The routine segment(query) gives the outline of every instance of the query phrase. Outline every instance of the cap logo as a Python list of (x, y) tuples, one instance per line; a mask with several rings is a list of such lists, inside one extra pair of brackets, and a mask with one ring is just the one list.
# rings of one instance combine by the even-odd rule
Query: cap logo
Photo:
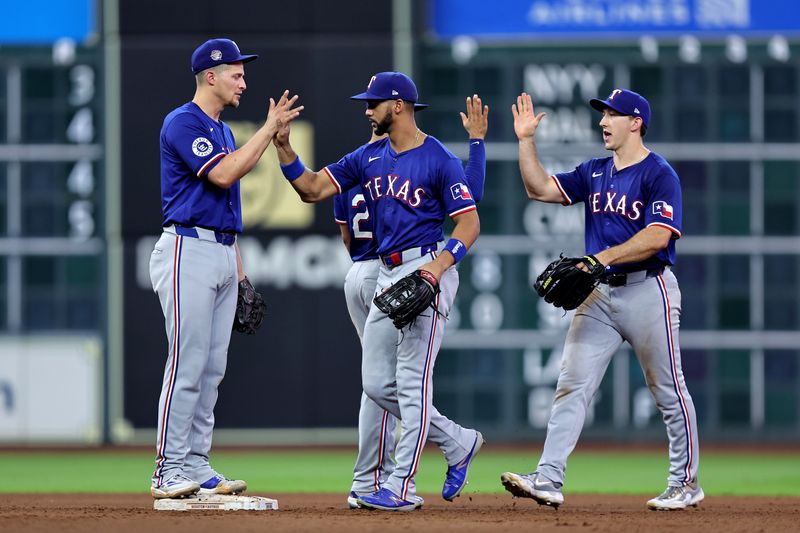
[(610, 95), (609, 98), (609, 100), (613, 99), (617, 94), (621, 94), (622, 92), (622, 90), (616, 89), (614, 89)]
[(640, 110), (638, 108), (634, 108), (634, 113), (639, 114), (640, 114)]
[(370, 88), (372, 83), (376, 80), (376, 76), (372, 76), (367, 86), (367, 90), (368, 89)]
[(211, 59), (215, 61), (217, 61), (221, 60), (222, 56), (222, 52), (219, 50), (214, 49), (210, 54)]
[(396, 96), (400, 94), (395, 90), (392, 90), (392, 96)]

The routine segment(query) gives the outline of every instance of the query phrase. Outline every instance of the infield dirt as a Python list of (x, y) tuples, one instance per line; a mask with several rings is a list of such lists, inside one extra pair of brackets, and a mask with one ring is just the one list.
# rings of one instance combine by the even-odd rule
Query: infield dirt
[(154, 511), (152, 498), (146, 494), (40, 494), (36, 495), (0, 494), (0, 531), (34, 533), (94, 531), (120, 533), (152, 533), (167, 531), (171, 533), (311, 531), (340, 532), (368, 531), (391, 532), (426, 531), (480, 532), (499, 531), (616, 531), (707, 531), (742, 532), (797, 531), (800, 523), (800, 498), (774, 497), (736, 497), (710, 496), (697, 508), (673, 512), (654, 512), (646, 509), (644, 496), (566, 495), (566, 503), (558, 510), (538, 506), (531, 500), (516, 499), (504, 494), (466, 494), (453, 503), (444, 502), (440, 496), (423, 494), (426, 503), (423, 509), (411, 512), (384, 512), (347, 509), (344, 495), (318, 494), (253, 494), (279, 499), (279, 511), (194, 511), (190, 512)]

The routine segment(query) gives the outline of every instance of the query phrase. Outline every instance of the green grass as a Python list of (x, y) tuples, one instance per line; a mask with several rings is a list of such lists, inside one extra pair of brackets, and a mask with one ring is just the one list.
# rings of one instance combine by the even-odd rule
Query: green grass
[[(140, 451), (47, 452), (0, 452), (0, 470), (7, 481), (0, 486), (0, 492), (110, 492), (147, 492), (153, 465), (153, 453)], [(214, 467), (228, 475), (246, 479), (252, 493), (283, 493), (302, 492), (345, 493), (349, 490), (355, 451), (265, 451), (217, 451), (212, 454)], [(659, 452), (604, 451), (577, 451), (571, 457), (565, 487), (565, 493), (594, 493), (655, 495), (665, 487), (668, 464), (665, 451)], [(720, 495), (771, 495), (800, 496), (800, 454), (770, 454), (719, 452), (706, 452), (701, 457), (700, 480), (706, 493)], [(527, 472), (532, 470), (538, 457), (538, 448), (529, 453), (484, 449), (471, 468), (468, 492), (503, 493), (498, 477), (504, 471)], [(446, 467), (443, 457), (437, 451), (428, 451), (423, 457), (417, 478), (418, 493), (439, 493)]]

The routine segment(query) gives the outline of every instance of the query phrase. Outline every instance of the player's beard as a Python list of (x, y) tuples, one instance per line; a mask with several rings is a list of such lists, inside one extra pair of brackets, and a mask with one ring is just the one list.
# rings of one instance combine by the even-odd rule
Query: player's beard
[(240, 102), (240, 98), (237, 98), (234, 94), (231, 98), (227, 104), (227, 107), (231, 107), (235, 109), (239, 107)]
[(375, 135), (380, 136), (386, 134), (391, 126), (393, 122), (393, 118), (391, 113), (387, 113), (380, 122), (374, 122), (374, 131)]

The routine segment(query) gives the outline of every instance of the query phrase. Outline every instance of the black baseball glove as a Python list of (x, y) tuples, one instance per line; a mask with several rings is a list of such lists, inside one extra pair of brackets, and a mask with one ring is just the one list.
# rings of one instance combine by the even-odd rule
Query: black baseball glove
[(416, 270), (401, 279), (396, 283), (374, 298), (374, 302), (378, 309), (389, 316), (397, 329), (401, 329), (415, 321), (416, 317), (429, 307), (434, 307), (433, 302), (440, 291), (438, 282), (433, 274), (424, 270)]
[[(605, 266), (592, 255), (588, 255), (581, 257), (565, 257), (561, 254), (560, 258), (550, 263), (537, 278), (534, 284), (534, 288), (539, 296), (543, 297), (545, 301), (565, 310), (572, 310), (578, 307), (591, 293), (599, 282), (601, 276), (605, 271)], [(581, 262), (589, 269), (589, 273), (577, 267)]]
[(236, 311), (233, 324), (233, 330), (250, 335), (255, 334), (262, 322), (266, 309), (262, 296), (255, 289), (247, 277), (238, 283), (238, 295), (236, 307)]

